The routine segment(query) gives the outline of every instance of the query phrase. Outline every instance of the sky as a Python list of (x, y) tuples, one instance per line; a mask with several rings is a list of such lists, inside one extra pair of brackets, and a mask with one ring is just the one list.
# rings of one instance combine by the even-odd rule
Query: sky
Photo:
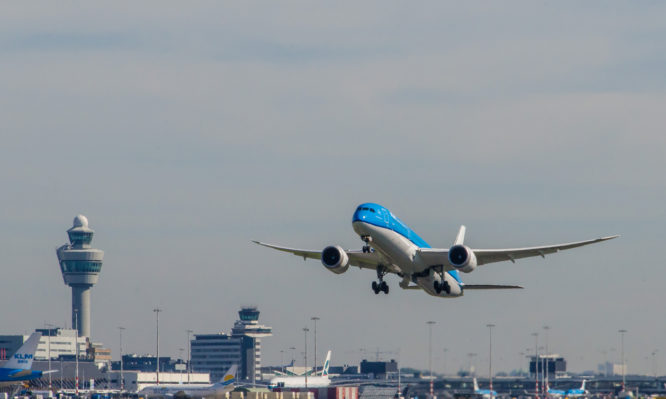
[[(666, 5), (661, 2), (447, 2), (191, 2), (149, 1), (88, 3), (16, 2), (3, 4), (0, 16), (0, 249), (2, 334), (27, 333), (46, 324), (71, 325), (71, 290), (63, 284), (55, 253), (77, 213), (86, 215), (96, 233), (92, 245), (106, 252), (99, 282), (92, 290), (92, 332), (118, 357), (119, 326), (124, 326), (123, 347), (127, 352), (153, 353), (156, 323), (153, 309), (160, 306), (160, 352), (177, 357), (187, 345), (187, 329), (200, 333), (229, 332), (242, 305), (258, 305), (261, 323), (272, 326), (275, 335), (262, 341), (263, 364), (279, 364), (282, 358), (302, 357), (305, 327), (314, 328), (310, 317), (317, 316), (317, 357), (333, 349), (332, 364), (358, 364), (361, 358), (398, 359), (402, 366), (427, 369), (430, 349), (434, 372), (452, 373), (472, 362), (482, 376), (488, 374), (489, 323), (493, 323), (493, 371), (507, 371), (526, 366), (524, 355), (536, 345), (565, 356), (571, 371), (595, 370), (604, 360), (619, 362), (620, 329), (626, 329), (625, 350), (629, 372), (666, 374), (665, 270), (658, 251), (664, 245), (666, 218), (666, 133)], [(467, 244), (475, 249), (553, 244), (620, 234), (619, 239), (540, 258), (486, 265), (462, 278), (470, 284), (520, 284), (525, 290), (469, 292), (457, 299), (438, 299), (420, 292), (399, 290), (397, 277), (388, 277), (390, 295), (375, 295), (370, 288), (374, 273), (352, 268), (342, 275), (331, 274), (321, 264), (254, 245), (251, 239), (315, 250), (333, 244), (359, 250), (362, 244), (351, 228), (351, 213), (362, 202), (377, 202), (387, 207), (434, 247), (449, 248), (461, 223), (467, 225)], [(427, 321), (435, 321), (430, 344)], [(313, 333), (307, 337), (311, 357)]]

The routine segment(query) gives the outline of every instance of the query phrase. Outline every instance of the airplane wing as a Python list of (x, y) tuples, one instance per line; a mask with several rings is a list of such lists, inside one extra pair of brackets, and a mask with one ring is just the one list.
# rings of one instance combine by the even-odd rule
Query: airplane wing
[[(378, 265), (381, 263), (378, 255), (373, 252), (365, 253), (361, 251), (344, 250), (349, 258), (349, 263), (350, 265), (368, 269), (376, 270)], [(256, 241), (252, 241), (256, 244), (281, 251), (291, 253), (300, 257), (303, 257), (304, 260), (309, 258), (314, 259), (321, 260), (321, 251), (314, 250), (298, 249), (280, 246)]]
[[(545, 255), (554, 253), (561, 251), (604, 241), (618, 237), (618, 235), (594, 239), (562, 244), (532, 247), (505, 249), (472, 249), (477, 259), (477, 265), (482, 265), (490, 263), (505, 261), (511, 261), (515, 263), (516, 259), (531, 257), (545, 257)], [(449, 262), (448, 255), (448, 249), (420, 248), (418, 253), (428, 265), (445, 265), (448, 271), (453, 269)]]
[(545, 258), (545, 255), (555, 253), (562, 250), (566, 250), (612, 239), (618, 237), (617, 235), (588, 240), (562, 244), (543, 246), (522, 248), (506, 249), (473, 249), (474, 253), (477, 259), (478, 265), (509, 260), (515, 263), (516, 259), (539, 256)]

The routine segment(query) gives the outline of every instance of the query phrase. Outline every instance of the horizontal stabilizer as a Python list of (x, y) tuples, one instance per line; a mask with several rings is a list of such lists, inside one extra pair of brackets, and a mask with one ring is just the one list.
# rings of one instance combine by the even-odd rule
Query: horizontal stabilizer
[(514, 285), (500, 285), (478, 284), (466, 284), (463, 286), (465, 291), (466, 290), (479, 290), (502, 289), (522, 289), (525, 287)]

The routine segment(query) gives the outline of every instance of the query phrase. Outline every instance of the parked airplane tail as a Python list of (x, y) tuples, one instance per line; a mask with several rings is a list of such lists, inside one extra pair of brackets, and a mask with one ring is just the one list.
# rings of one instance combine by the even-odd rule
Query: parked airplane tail
[(237, 365), (233, 364), (224, 375), (222, 379), (217, 383), (214, 385), (223, 386), (228, 386), (232, 385), (236, 382), (237, 366)]
[(479, 391), (479, 387), (478, 382), (475, 376), (473, 379), (474, 392), (475, 391)]
[(2, 367), (8, 369), (30, 370), (32, 366), (35, 351), (39, 343), (41, 337), (41, 333), (35, 331), (23, 344)]
[(583, 391), (585, 391), (585, 386), (586, 382), (585, 378), (582, 382), (581, 388), (579, 388)]
[(331, 354), (331, 350), (330, 349), (327, 353), (322, 372), (322, 376), (328, 376), (329, 374), (329, 367)]

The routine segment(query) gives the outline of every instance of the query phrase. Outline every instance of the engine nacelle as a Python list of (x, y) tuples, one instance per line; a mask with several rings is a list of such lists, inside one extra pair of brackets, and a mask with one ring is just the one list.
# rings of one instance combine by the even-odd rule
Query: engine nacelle
[(474, 253), (469, 247), (462, 245), (455, 245), (451, 247), (448, 253), (449, 261), (456, 269), (465, 273), (469, 273), (476, 269), (477, 264), (477, 260)]
[(339, 274), (344, 273), (349, 267), (349, 259), (345, 251), (341, 247), (336, 245), (337, 246), (329, 246), (325, 248), (322, 252), (321, 259), (323, 265), (330, 271), (334, 273)]

